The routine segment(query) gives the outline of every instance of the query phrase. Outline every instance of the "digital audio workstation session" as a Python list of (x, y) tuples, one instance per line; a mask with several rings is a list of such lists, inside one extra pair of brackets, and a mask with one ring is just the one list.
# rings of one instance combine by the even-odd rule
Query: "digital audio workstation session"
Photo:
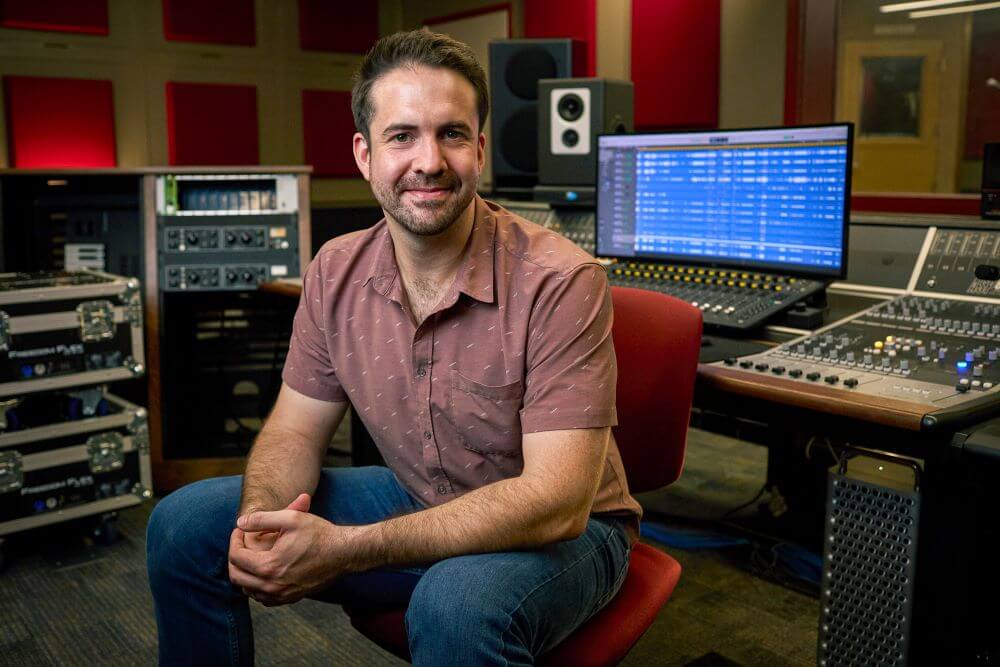
[(0, 665), (294, 665), (794, 667), (983, 666), (999, 664), (1000, 526), (1000, 1), (953, 0), (0, 0)]

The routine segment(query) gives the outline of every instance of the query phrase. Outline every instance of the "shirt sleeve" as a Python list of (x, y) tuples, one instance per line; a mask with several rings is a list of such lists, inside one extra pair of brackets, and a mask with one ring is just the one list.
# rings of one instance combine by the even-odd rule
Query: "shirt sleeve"
[(597, 263), (581, 265), (553, 279), (535, 306), (530, 319), (526, 359), (525, 395), (521, 415), (522, 432), (528, 432), (613, 426), (617, 424), (615, 401), (617, 370), (612, 338), (613, 311), (610, 291), (605, 270)]
[(323, 289), (325, 282), (323, 278), (321, 256), (317, 256), (308, 267), (303, 278), (303, 288), (298, 308), (294, 317), (288, 352), (282, 374), (283, 382), (296, 391), (312, 398), (330, 402), (343, 402), (348, 400), (335, 372), (327, 345), (326, 325), (330, 309), (327, 304)]

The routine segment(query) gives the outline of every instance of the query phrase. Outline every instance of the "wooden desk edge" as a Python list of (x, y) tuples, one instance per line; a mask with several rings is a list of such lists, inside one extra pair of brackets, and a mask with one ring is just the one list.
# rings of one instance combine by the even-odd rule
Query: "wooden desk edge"
[(819, 385), (808, 385), (804, 383), (761, 374), (755, 375), (719, 366), (698, 364), (698, 380), (706, 386), (724, 392), (839, 416), (843, 416), (892, 427), (915, 431), (920, 431), (922, 418), (933, 410), (924, 405), (888, 398), (852, 393)]

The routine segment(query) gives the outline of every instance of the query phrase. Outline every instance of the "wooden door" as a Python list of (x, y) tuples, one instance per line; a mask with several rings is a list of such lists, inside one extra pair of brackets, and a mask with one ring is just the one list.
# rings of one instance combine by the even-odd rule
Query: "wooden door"
[(856, 192), (934, 192), (944, 185), (936, 182), (939, 145), (939, 120), (941, 41), (849, 41), (842, 44), (837, 102), (837, 118), (855, 123), (855, 135), (852, 189)]

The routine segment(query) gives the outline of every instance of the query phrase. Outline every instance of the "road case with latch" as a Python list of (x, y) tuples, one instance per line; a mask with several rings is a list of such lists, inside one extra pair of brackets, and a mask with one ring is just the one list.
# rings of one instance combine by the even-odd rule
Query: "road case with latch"
[(61, 388), (97, 384), (136, 377), (144, 373), (143, 316), (139, 281), (92, 270), (81, 270), (68, 272), (0, 273), (0, 398)]
[[(28, 409), (30, 397), (0, 401), (0, 536), (71, 519), (111, 513), (140, 503), (152, 497), (152, 490), (146, 410), (98, 388), (61, 392), (76, 409), (61, 413), (52, 423), (38, 424), (39, 411)], [(47, 401), (56, 401), (56, 396), (47, 396)]]

